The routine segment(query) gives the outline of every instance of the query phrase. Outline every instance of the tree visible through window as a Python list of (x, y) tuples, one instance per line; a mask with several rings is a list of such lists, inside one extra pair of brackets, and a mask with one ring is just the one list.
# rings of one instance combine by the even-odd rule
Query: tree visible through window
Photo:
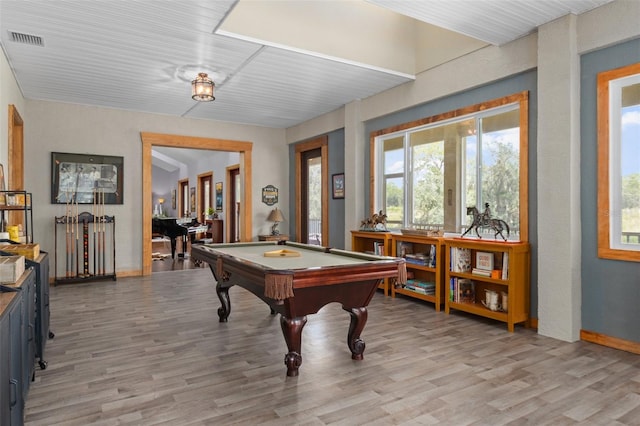
[(597, 81), (598, 105), (598, 256), (605, 258), (640, 261), (640, 63), (600, 73)]
[(510, 225), (514, 239), (519, 237), (520, 215), (521, 113), (519, 101), (489, 109), (481, 107), (474, 113), (452, 119), (414, 127), (395, 133), (378, 136), (375, 142), (382, 179), (376, 179), (382, 184), (377, 188), (378, 200), (382, 201), (375, 210), (382, 209), (388, 215), (387, 224), (390, 228), (410, 227), (414, 228), (441, 229), (457, 232), (470, 222), (465, 212), (468, 206), (475, 206), (482, 211), (485, 203), (489, 203), (494, 216), (504, 220)]

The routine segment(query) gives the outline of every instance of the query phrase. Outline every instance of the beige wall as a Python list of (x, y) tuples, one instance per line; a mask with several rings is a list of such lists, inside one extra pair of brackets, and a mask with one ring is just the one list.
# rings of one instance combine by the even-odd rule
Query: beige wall
[(20, 115), (24, 116), (24, 109), (25, 101), (16, 82), (3, 51), (0, 52), (0, 104), (2, 108), (0, 108), (0, 164), (4, 165), (5, 175), (5, 186), (7, 183), (7, 170), (10, 159), (8, 159), (8, 105), (12, 104), (15, 105)]
[(279, 206), (288, 218), (288, 167), (264, 167), (265, 164), (276, 164), (288, 161), (288, 152), (283, 130), (203, 120), (199, 120), (94, 107), (42, 101), (27, 101), (23, 116), (25, 123), (25, 156), (26, 162), (25, 183), (26, 189), (34, 193), (34, 236), (44, 250), (54, 253), (54, 240), (53, 217), (64, 215), (64, 206), (50, 204), (50, 152), (85, 153), (124, 156), (124, 205), (107, 206), (107, 215), (116, 215), (116, 235), (117, 243), (116, 270), (122, 272), (137, 271), (141, 269), (142, 239), (141, 225), (142, 221), (142, 154), (140, 132), (153, 132), (253, 142), (253, 236), (266, 232), (267, 226), (265, 220), (271, 208), (261, 202), (261, 188), (267, 184), (272, 184), (281, 189)]

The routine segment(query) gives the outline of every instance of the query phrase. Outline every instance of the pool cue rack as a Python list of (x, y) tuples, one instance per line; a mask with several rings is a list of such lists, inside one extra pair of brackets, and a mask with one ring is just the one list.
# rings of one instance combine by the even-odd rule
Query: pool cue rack
[(87, 212), (77, 214), (54, 217), (55, 237), (54, 284), (63, 283), (73, 283), (111, 279), (116, 281), (115, 220), (115, 216), (97, 215)]

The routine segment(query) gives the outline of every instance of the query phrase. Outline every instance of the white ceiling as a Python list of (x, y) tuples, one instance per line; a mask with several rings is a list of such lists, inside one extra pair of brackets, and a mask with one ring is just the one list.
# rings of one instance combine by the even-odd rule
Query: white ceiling
[[(412, 80), (421, 67), (432, 66), (413, 58), (430, 56), (427, 43), (443, 43), (443, 39), (419, 40), (422, 28), (433, 25), (447, 29), (441, 35), (468, 36), (468, 46), (450, 50), (449, 56), (458, 56), (487, 43), (502, 44), (536, 30), (537, 26), (569, 13), (578, 14), (612, 0), (334, 0), (287, 0), (276, 2), (249, 0), (149, 0), (122, 1), (103, 0), (0, 0), (0, 42), (25, 98), (74, 103), (203, 119), (219, 120), (280, 128), (287, 128), (336, 109), (356, 99), (362, 99)], [(216, 102), (200, 103), (190, 99), (190, 82), (198, 71), (209, 71), (216, 82)], [(397, 69), (384, 65), (384, 59), (404, 55), (398, 62), (405, 62)], [(380, 18), (389, 22), (388, 27), (378, 24), (372, 29), (369, 20)], [(281, 19), (283, 10), (296, 12), (295, 18)], [(42, 45), (32, 44), (34, 37), (41, 37)], [(13, 33), (28, 35), (17, 42)], [(406, 41), (394, 45), (396, 35)], [(341, 36), (340, 42), (332, 41), (331, 35)], [(366, 30), (379, 32), (359, 37)], [(224, 30), (228, 20), (234, 31)], [(387, 47), (379, 40), (390, 40)]]

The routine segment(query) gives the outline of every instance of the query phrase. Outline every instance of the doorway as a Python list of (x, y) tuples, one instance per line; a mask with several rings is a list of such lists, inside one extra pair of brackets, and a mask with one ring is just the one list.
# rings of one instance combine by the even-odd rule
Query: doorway
[(225, 198), (227, 202), (226, 210), (230, 213), (227, 222), (227, 234), (229, 237), (229, 242), (240, 242), (240, 230), (241, 224), (240, 217), (242, 194), (241, 188), (240, 165), (235, 165), (227, 167), (226, 180), (229, 184), (227, 186), (227, 193)]
[(296, 166), (296, 194), (300, 194), (296, 200), (296, 241), (326, 246), (329, 241), (328, 202), (328, 138), (324, 136), (309, 141), (300, 143), (295, 146)]
[(239, 217), (240, 229), (239, 241), (251, 241), (252, 215), (251, 191), (252, 185), (251, 179), (252, 173), (252, 143), (248, 142), (165, 134), (141, 132), (142, 148), (142, 177), (143, 181), (142, 220), (142, 275), (150, 275), (152, 271), (152, 240), (151, 236), (152, 200), (152, 157), (151, 152), (153, 146), (158, 146), (238, 152), (240, 159), (239, 169), (240, 173), (241, 187), (245, 189), (242, 194), (242, 200)]

